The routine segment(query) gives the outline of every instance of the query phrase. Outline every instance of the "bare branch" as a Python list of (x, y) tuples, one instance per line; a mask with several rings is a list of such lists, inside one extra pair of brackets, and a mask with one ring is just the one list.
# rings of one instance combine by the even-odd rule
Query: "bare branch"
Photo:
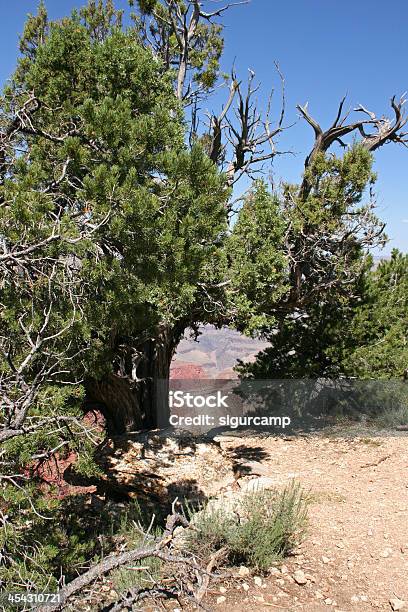
[[(59, 591), (60, 603), (47, 604), (38, 608), (38, 612), (52, 612), (59, 609), (66, 604), (67, 600), (86, 586), (111, 571), (123, 565), (151, 557), (156, 557), (167, 561), (179, 563), (191, 563), (191, 560), (181, 557), (175, 557), (167, 553), (166, 551), (173, 539), (175, 528), (179, 525), (187, 527), (189, 522), (181, 515), (176, 513), (168, 516), (165, 529), (162, 536), (157, 539), (151, 539), (152, 543), (137, 549), (118, 554), (112, 554), (107, 557), (92, 567), (86, 572), (75, 579), (68, 584)], [(197, 564), (194, 565), (198, 568)]]
[[(336, 117), (331, 127), (324, 131), (315, 119), (309, 114), (307, 106), (297, 106), (300, 113), (313, 129), (315, 134), (315, 143), (305, 162), (306, 169), (311, 165), (319, 153), (325, 153), (336, 141), (344, 147), (346, 146), (341, 138), (356, 131), (362, 136), (361, 144), (370, 151), (374, 151), (388, 142), (394, 142), (407, 145), (408, 141), (407, 134), (402, 132), (402, 128), (407, 124), (408, 120), (403, 111), (406, 100), (403, 95), (397, 103), (394, 95), (391, 101), (391, 106), (394, 112), (394, 121), (386, 117), (377, 118), (375, 114), (361, 105), (353, 110), (367, 115), (368, 119), (364, 119), (348, 124), (344, 124), (348, 114), (342, 116), (345, 98), (341, 100)], [(305, 199), (309, 194), (311, 186), (305, 174), (299, 193), (301, 199)], [(374, 132), (367, 132), (365, 127), (370, 127)]]

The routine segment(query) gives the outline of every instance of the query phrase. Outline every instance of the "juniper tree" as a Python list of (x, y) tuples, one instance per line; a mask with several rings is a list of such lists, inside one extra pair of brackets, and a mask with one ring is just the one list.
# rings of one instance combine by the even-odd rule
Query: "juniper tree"
[[(139, 2), (133, 27), (124, 29), (112, 2), (89, 2), (87, 7), (58, 23), (48, 23), (44, 6), (28, 22), (21, 43), (22, 58), (3, 98), (1, 159), (4, 199), (23, 202), (29, 192), (37, 218), (28, 222), (34, 228), (40, 215), (40, 241), (33, 233), (26, 237), (24, 223), (19, 238), (3, 230), (7, 252), (28, 248), (49, 263), (48, 249), (57, 250), (58, 271), (67, 266), (74, 283), (81, 287), (76, 307), (52, 304), (59, 322), (55, 329), (57, 346), (68, 346), (72, 366), (63, 374), (75, 382), (84, 381), (89, 399), (98, 401), (119, 431), (157, 424), (154, 406), (165, 416), (168, 409), (165, 388), (158, 398), (158, 380), (168, 380), (171, 357), (185, 330), (206, 323), (246, 325), (239, 317), (244, 314), (254, 330), (258, 315), (263, 322), (264, 310), (292, 312), (317, 295), (321, 273), (326, 280), (340, 270), (320, 249), (314, 250), (317, 229), (324, 215), (326, 245), (337, 222), (329, 219), (337, 210), (333, 201), (324, 214), (318, 207), (325, 206), (316, 194), (320, 165), (329, 163), (323, 156), (334, 141), (359, 129), (365, 149), (374, 149), (388, 141), (404, 140), (402, 103), (392, 102), (396, 121), (375, 118), (364, 108), (358, 109), (371, 117), (347, 125), (340, 115), (325, 133), (304, 108), (300, 109), (315, 131), (316, 143), (306, 162), (305, 179), (297, 193), (289, 186), (284, 197), (284, 213), (275, 205), (263, 214), (263, 240), (275, 229), (261, 248), (276, 287), (266, 308), (269, 281), (261, 282), (263, 297), (253, 301), (240, 286), (240, 267), (230, 259), (232, 274), (226, 270), (230, 241), (225, 242), (232, 183), (276, 154), (275, 139), (283, 129), (285, 101), (273, 127), (267, 111), (263, 117), (253, 102), (256, 89), (252, 72), (246, 90), (233, 73), (222, 111), (210, 116), (209, 128), (198, 130), (196, 101), (209, 93), (217, 78), (222, 47), (222, 29), (217, 19), (228, 6), (205, 10), (203, 1)], [(25, 349), (16, 349), (18, 364), (31, 345), (20, 324), (16, 338), (25, 337)], [(5, 229), (14, 222), (15, 208), (4, 205)], [(10, 332), (5, 332), (5, 368), (14, 368), (9, 359)], [(337, 160), (327, 172), (347, 173)], [(245, 205), (237, 228), (245, 229)], [(282, 227), (286, 227), (283, 251), (279, 240)], [(356, 221), (371, 224), (371, 216), (356, 217)], [(19, 312), (28, 312), (31, 295)], [(294, 219), (289, 228), (284, 225), (285, 218)], [(311, 205), (305, 222), (301, 216)], [(41, 329), (38, 315), (34, 331)], [(374, 238), (368, 229), (367, 244)], [(43, 207), (51, 211), (41, 218)], [(283, 215), (283, 225), (274, 215)]]
[[(149, 386), (156, 378), (167, 378), (172, 353), (185, 328), (199, 321), (212, 321), (218, 312), (219, 274), (216, 266), (227, 221), (225, 203), (228, 193), (224, 179), (198, 144), (187, 151), (181, 110), (170, 79), (148, 49), (144, 49), (135, 30), (121, 31), (117, 14), (95, 13), (91, 6), (57, 23), (47, 23), (44, 12), (29, 21), (21, 42), (22, 59), (2, 98), (2, 138), (1, 233), (8, 272), (3, 279), (2, 300), (4, 381), (20, 368), (29, 353), (32, 364), (26, 367), (24, 385), (36, 392), (38, 371), (45, 369), (46, 343), (33, 349), (32, 338), (52, 336), (55, 368), (61, 354), (62, 383), (84, 380), (90, 395), (103, 403), (110, 419), (122, 430), (155, 423), (153, 391)], [(14, 395), (11, 391), (6, 428), (20, 431), (22, 422), (14, 420)], [(14, 389), (22, 386), (22, 379), (14, 376)]]
[[(360, 142), (340, 157), (319, 152), (308, 166), (301, 186), (285, 185), (281, 193), (265, 195), (265, 187), (255, 191), (246, 201), (231, 238), (232, 269), (235, 273), (235, 286), (241, 286), (246, 297), (237, 302), (236, 323), (242, 331), (260, 335), (271, 342), (271, 346), (260, 353), (254, 363), (238, 367), (241, 375), (262, 378), (286, 378), (356, 376), (376, 376), (375, 355), (379, 349), (373, 350), (372, 359), (363, 360), (371, 351), (369, 342), (364, 348), (363, 337), (378, 338), (379, 329), (369, 323), (370, 318), (390, 307), (389, 293), (379, 299), (380, 283), (378, 272), (370, 272), (372, 265), (371, 249), (385, 244), (384, 224), (375, 216), (375, 202), (372, 191), (375, 177), (372, 171), (372, 155)], [(398, 306), (395, 315), (402, 327), (398, 333), (389, 310), (389, 342), (384, 339), (390, 350), (393, 344), (400, 342), (398, 362), (404, 345), (402, 330), (405, 325)], [(388, 369), (384, 361), (378, 371), (398, 373), (391, 358)], [(273, 264), (272, 268), (265, 264), (265, 251)], [(404, 290), (398, 283), (393, 292)], [(361, 326), (363, 319), (367, 328), (364, 333)], [(261, 193), (263, 207), (257, 204)], [(273, 226), (269, 217), (274, 218)]]

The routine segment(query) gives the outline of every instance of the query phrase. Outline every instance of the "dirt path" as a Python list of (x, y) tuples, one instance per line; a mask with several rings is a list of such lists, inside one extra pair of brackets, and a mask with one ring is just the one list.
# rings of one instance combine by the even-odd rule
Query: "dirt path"
[[(285, 439), (273, 438), (218, 438), (224, 453), (244, 470), (249, 469), (265, 478), (271, 478), (279, 485), (296, 478), (309, 493), (310, 501), (309, 513), (310, 523), (307, 538), (295, 556), (288, 559), (280, 570), (276, 569), (265, 577), (244, 576), (237, 585), (216, 585), (210, 594), (209, 606), (221, 611), (276, 610), (301, 610), (313, 612), (330, 609), (338, 611), (403, 609), (408, 611), (408, 438), (401, 436), (390, 438), (327, 438), (317, 437)], [(297, 568), (303, 570), (308, 579), (306, 584), (298, 585), (292, 577)], [(248, 476), (237, 483), (248, 482)]]

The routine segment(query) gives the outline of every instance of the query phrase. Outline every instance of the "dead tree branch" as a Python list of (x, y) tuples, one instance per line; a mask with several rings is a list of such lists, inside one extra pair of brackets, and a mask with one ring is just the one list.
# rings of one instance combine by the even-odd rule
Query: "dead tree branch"
[(284, 124), (286, 102), (285, 97), (285, 85), (283, 76), (277, 64), (274, 64), (281, 82), (281, 103), (277, 121), (273, 122), (271, 116), (271, 109), (274, 90), (270, 94), (265, 114), (260, 113), (255, 96), (260, 88), (259, 84), (255, 84), (255, 73), (250, 69), (246, 90), (243, 89), (242, 82), (238, 80), (234, 72), (232, 73), (228, 99), (220, 114), (210, 116), (209, 133), (210, 145), (209, 154), (214, 163), (225, 169), (230, 185), (234, 184), (245, 174), (251, 176), (260, 171), (264, 163), (283, 153), (277, 150), (276, 142), (280, 134), (287, 128)]
[[(307, 102), (303, 107), (298, 104), (297, 108), (302, 116), (313, 129), (315, 136), (315, 141), (312, 149), (305, 161), (305, 170), (311, 166), (319, 153), (325, 153), (336, 141), (342, 146), (346, 146), (341, 138), (358, 131), (361, 137), (361, 144), (371, 152), (390, 142), (398, 143), (408, 147), (408, 132), (402, 131), (408, 120), (404, 110), (406, 99), (403, 95), (398, 102), (394, 95), (391, 100), (391, 104), (394, 114), (393, 120), (385, 116), (379, 117), (361, 105), (354, 109), (354, 111), (363, 113), (369, 118), (356, 121), (352, 123), (346, 123), (349, 113), (343, 114), (343, 109), (345, 102), (345, 96), (340, 102), (336, 117), (332, 125), (324, 132), (319, 123), (309, 114)], [(306, 173), (299, 191), (300, 200), (305, 200), (310, 193), (311, 185)], [(367, 132), (366, 128), (373, 130)]]
[(183, 516), (175, 512), (167, 517), (165, 529), (161, 537), (156, 539), (150, 537), (151, 543), (140, 548), (119, 554), (112, 554), (107, 557), (64, 587), (59, 591), (60, 599), (60, 603), (44, 605), (38, 608), (38, 612), (51, 612), (62, 609), (65, 605), (68, 599), (96, 580), (113, 570), (124, 565), (152, 557), (156, 557), (165, 561), (174, 563), (191, 565), (196, 569), (200, 568), (193, 558), (173, 555), (169, 552), (169, 548), (173, 540), (175, 528), (178, 526), (188, 527), (188, 520)]

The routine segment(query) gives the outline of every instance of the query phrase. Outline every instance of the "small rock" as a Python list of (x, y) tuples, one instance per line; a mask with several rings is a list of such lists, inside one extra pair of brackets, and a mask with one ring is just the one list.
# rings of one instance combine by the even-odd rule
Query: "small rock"
[(288, 573), (288, 571), (289, 571), (287, 566), (286, 565), (282, 565), (280, 569), (281, 573), (284, 574)]
[(269, 477), (264, 476), (260, 477), (253, 478), (243, 483), (240, 489), (245, 492), (254, 492), (261, 491), (274, 488), (276, 485), (276, 479), (271, 478)]
[(219, 587), (220, 594), (221, 593), (226, 593), (227, 591), (228, 590), (224, 587), (223, 586)]
[(327, 556), (322, 556), (321, 559), (324, 564), (326, 564), (330, 563), (330, 558), (326, 557)]
[(261, 587), (262, 585), (262, 578), (258, 576), (255, 576), (254, 578), (254, 582), (256, 586)]
[(305, 574), (306, 579), (313, 583), (317, 582), (316, 581), (316, 579), (313, 575), (309, 574)]
[(262, 595), (260, 596), (254, 596), (254, 600), (258, 602), (263, 603), (265, 601), (263, 596)]
[(319, 591), (315, 591), (315, 595), (316, 599), (323, 599), (324, 595)]
[(351, 598), (351, 602), (354, 603), (358, 603), (360, 600), (359, 596), (355, 595), (354, 594)]
[(250, 588), (248, 584), (247, 583), (243, 583), (242, 586), (243, 589), (247, 592)]
[(276, 580), (276, 583), (281, 586), (285, 586), (285, 580), (281, 578), (280, 578)]
[(401, 600), (398, 598), (393, 598), (389, 600), (389, 601), (391, 608), (394, 612), (401, 610), (405, 607), (405, 601)]
[(307, 584), (308, 580), (302, 570), (298, 570), (294, 572), (293, 577), (296, 583), (300, 585), (303, 585)]
[(344, 544), (341, 542), (337, 542), (336, 545), (339, 549), (344, 549)]
[(331, 606), (333, 604), (333, 600), (329, 598), (326, 598), (324, 601), (325, 604)]
[(219, 605), (225, 602), (226, 601), (226, 597), (224, 596), (219, 596), (216, 601), (217, 605)]
[(388, 558), (391, 554), (392, 553), (391, 549), (386, 549), (381, 553), (381, 557), (386, 558)]
[(364, 602), (368, 602), (368, 596), (364, 595), (361, 595), (360, 598), (360, 600)]
[(248, 567), (244, 566), (240, 566), (238, 572), (239, 576), (247, 576), (250, 574), (250, 570)]

